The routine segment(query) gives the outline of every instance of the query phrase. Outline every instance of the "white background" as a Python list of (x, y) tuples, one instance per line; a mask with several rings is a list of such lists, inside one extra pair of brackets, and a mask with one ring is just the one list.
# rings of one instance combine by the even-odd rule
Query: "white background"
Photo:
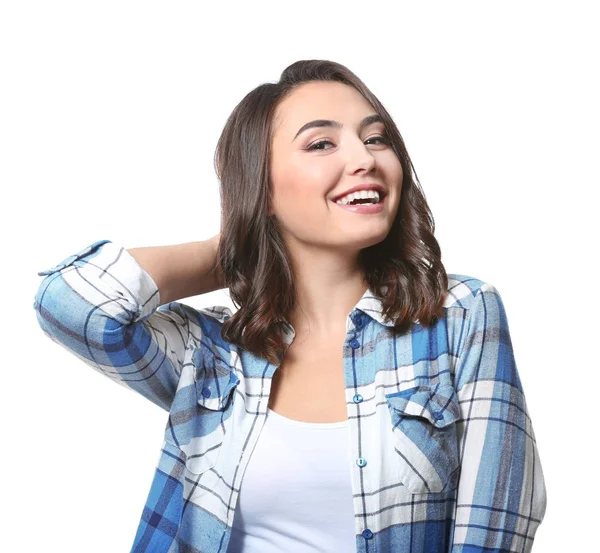
[[(330, 59), (347, 65), (377, 94), (399, 126), (434, 215), (446, 272), (473, 275), (496, 286), (506, 306), (516, 358), (537, 440), (548, 491), (547, 513), (534, 541), (534, 553), (584, 551), (597, 544), (598, 459), (591, 453), (599, 438), (598, 285), (599, 90), (598, 81), (598, 20), (592, 12), (593, 2), (426, 2), (252, 2), (20, 2), (3, 2), (0, 12), (0, 177), (2, 196), (2, 435), (2, 546), (4, 551), (124, 552), (130, 549), (158, 459), (167, 413), (88, 367), (43, 335), (31, 304), (42, 278), (36, 275), (98, 239), (109, 239), (126, 247), (172, 244), (207, 239), (220, 230), (219, 191), (212, 163), (216, 141), (229, 113), (248, 91), (262, 83), (276, 81), (283, 69), (297, 59)], [(195, 307), (232, 304), (224, 290), (184, 300)]]

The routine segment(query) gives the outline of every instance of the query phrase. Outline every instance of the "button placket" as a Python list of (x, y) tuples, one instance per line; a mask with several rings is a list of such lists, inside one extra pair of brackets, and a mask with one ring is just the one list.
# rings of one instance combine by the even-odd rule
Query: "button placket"
[[(355, 325), (355, 330), (360, 331), (365, 326), (366, 322), (361, 313), (355, 315), (352, 319)], [(356, 336), (358, 332), (355, 332), (354, 337), (349, 342), (349, 346), (353, 349), (358, 349), (361, 345)], [(362, 469), (367, 465), (367, 459), (363, 457), (356, 458), (356, 465)], [(373, 533), (368, 527), (361, 532), (363, 537), (368, 540), (373, 537)], [(361, 394), (357, 393), (352, 398), (354, 403), (358, 404), (362, 402), (364, 398)]]

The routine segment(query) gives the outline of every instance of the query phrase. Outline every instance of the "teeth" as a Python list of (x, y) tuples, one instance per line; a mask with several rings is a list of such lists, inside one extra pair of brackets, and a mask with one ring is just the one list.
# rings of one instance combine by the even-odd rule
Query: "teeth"
[(372, 198), (377, 201), (374, 203), (378, 203), (380, 199), (380, 196), (378, 192), (373, 190), (366, 191), (365, 189), (361, 191), (355, 192), (342, 197), (335, 202), (337, 203), (346, 205), (351, 203), (355, 199), (363, 199)]

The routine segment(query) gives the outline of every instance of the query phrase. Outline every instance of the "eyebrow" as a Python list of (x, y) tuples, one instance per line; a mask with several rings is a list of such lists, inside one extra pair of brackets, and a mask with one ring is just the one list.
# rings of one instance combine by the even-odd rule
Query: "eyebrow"
[[(292, 142), (302, 133), (307, 130), (312, 128), (319, 127), (330, 127), (341, 128), (344, 126), (337, 121), (331, 120), (320, 119), (311, 121), (302, 126), (296, 134)], [(359, 129), (363, 128), (377, 122), (383, 123), (382, 118), (378, 114), (374, 114), (368, 116), (363, 119), (359, 125)]]

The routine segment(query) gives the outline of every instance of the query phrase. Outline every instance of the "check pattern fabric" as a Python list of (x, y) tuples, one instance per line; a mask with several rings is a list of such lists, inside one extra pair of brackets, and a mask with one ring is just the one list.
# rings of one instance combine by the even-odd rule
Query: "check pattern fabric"
[[(529, 553), (546, 509), (546, 489), (535, 437), (513, 351), (505, 309), (498, 290), (490, 284), (468, 275), (449, 274), (443, 317), (428, 329), (415, 322), (407, 333), (395, 333), (392, 321), (383, 320), (381, 303), (368, 288), (347, 317), (343, 357), (346, 404), (351, 433), (353, 503), (357, 553)], [(233, 312), (226, 306), (197, 309), (178, 301), (162, 305), (157, 285), (125, 248), (109, 240), (99, 240), (37, 275), (44, 277), (33, 300), (37, 321), (44, 334), (83, 362), (128, 389), (142, 395), (168, 413), (161, 452), (130, 553), (241, 553), (228, 550), (234, 513), (244, 473), (265, 421), (272, 379), (278, 367), (222, 339), (220, 329)], [(292, 326), (283, 320), (279, 331), (289, 346), (296, 335)]]

